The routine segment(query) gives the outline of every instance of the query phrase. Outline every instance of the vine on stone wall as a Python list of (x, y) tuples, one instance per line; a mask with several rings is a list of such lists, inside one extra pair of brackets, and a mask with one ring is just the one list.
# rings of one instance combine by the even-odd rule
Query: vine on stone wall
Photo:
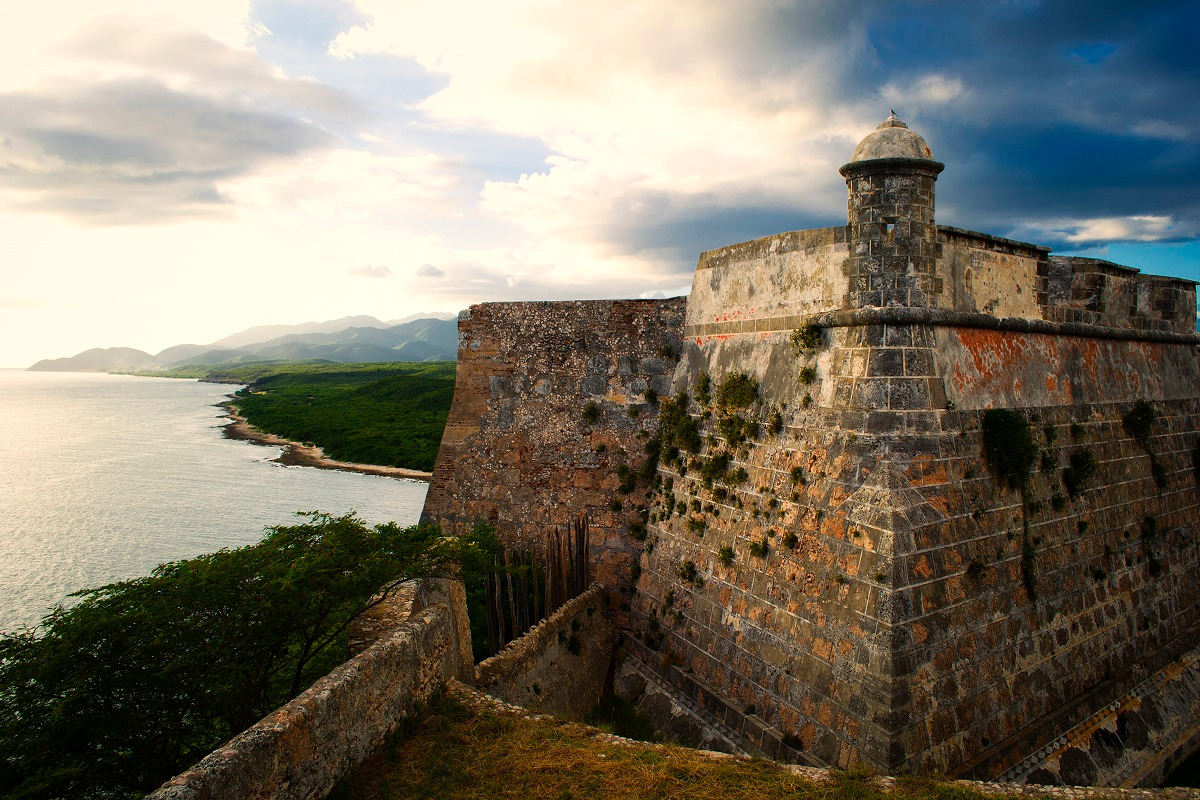
[(1159, 489), (1165, 489), (1168, 483), (1165, 470), (1150, 447), (1150, 439), (1156, 418), (1155, 408), (1148, 401), (1142, 400), (1136, 403), (1124, 417), (1123, 426), (1127, 433), (1139, 443), (1150, 459), (1152, 477)]
[(984, 415), (982, 422), (984, 458), (989, 468), (1007, 487), (1019, 491), (1022, 502), (1022, 521), (1021, 564), (1022, 582), (1031, 601), (1037, 603), (1036, 580), (1035, 547), (1029, 533), (1029, 516), (1032, 512), (1029, 491), (1032, 467), (1037, 457), (1037, 447), (1033, 440), (1028, 420), (1020, 413), (1007, 409), (989, 409)]

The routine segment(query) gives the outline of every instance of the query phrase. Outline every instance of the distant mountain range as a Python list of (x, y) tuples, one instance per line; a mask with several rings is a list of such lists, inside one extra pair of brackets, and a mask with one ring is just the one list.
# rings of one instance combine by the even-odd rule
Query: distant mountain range
[(435, 312), (384, 322), (370, 316), (353, 316), (336, 320), (288, 325), (256, 326), (205, 345), (178, 344), (153, 355), (133, 348), (94, 348), (67, 358), (45, 359), (31, 366), (29, 370), (52, 371), (122, 372), (181, 368), (191, 366), (228, 366), (267, 361), (393, 362), (452, 361), (457, 357), (457, 315)]

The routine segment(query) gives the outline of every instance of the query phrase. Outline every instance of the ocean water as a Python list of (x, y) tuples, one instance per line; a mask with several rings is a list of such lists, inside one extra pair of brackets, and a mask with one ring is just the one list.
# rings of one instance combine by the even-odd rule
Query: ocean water
[(369, 522), (416, 523), (428, 488), (424, 482), (273, 464), (281, 449), (222, 438), (219, 403), (236, 387), (179, 380), (106, 375), (0, 370), (0, 631), (36, 623), (71, 592), (148, 574), (157, 564), (258, 541), (267, 525), (291, 523), (295, 511), (317, 509), (337, 514), (353, 510)]

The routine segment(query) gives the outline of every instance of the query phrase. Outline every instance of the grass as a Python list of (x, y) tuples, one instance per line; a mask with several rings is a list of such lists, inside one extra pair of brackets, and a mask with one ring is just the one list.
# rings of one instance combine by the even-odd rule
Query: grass
[(475, 711), (453, 698), (437, 699), (338, 785), (329, 796), (333, 800), (390, 800), (402, 798), (521, 798), (555, 800), (570, 798), (694, 798), (698, 800), (760, 800), (764, 798), (804, 798), (814, 800), (979, 800), (986, 796), (961, 786), (926, 779), (900, 778), (892, 789), (883, 789), (866, 769), (834, 774), (829, 782), (816, 783), (773, 762), (758, 759), (716, 758), (679, 746), (617, 742), (584, 725), (544, 719), (530, 719), (491, 710)]

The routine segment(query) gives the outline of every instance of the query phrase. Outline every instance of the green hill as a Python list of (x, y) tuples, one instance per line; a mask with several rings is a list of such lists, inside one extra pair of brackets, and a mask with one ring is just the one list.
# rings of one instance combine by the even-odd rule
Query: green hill
[(312, 442), (337, 460), (431, 471), (454, 393), (455, 363), (396, 364), (310, 364), (256, 365), (210, 370), (204, 379), (225, 382), (245, 382), (250, 384), (235, 394), (233, 403), (241, 415), (257, 428), (295, 441)]

